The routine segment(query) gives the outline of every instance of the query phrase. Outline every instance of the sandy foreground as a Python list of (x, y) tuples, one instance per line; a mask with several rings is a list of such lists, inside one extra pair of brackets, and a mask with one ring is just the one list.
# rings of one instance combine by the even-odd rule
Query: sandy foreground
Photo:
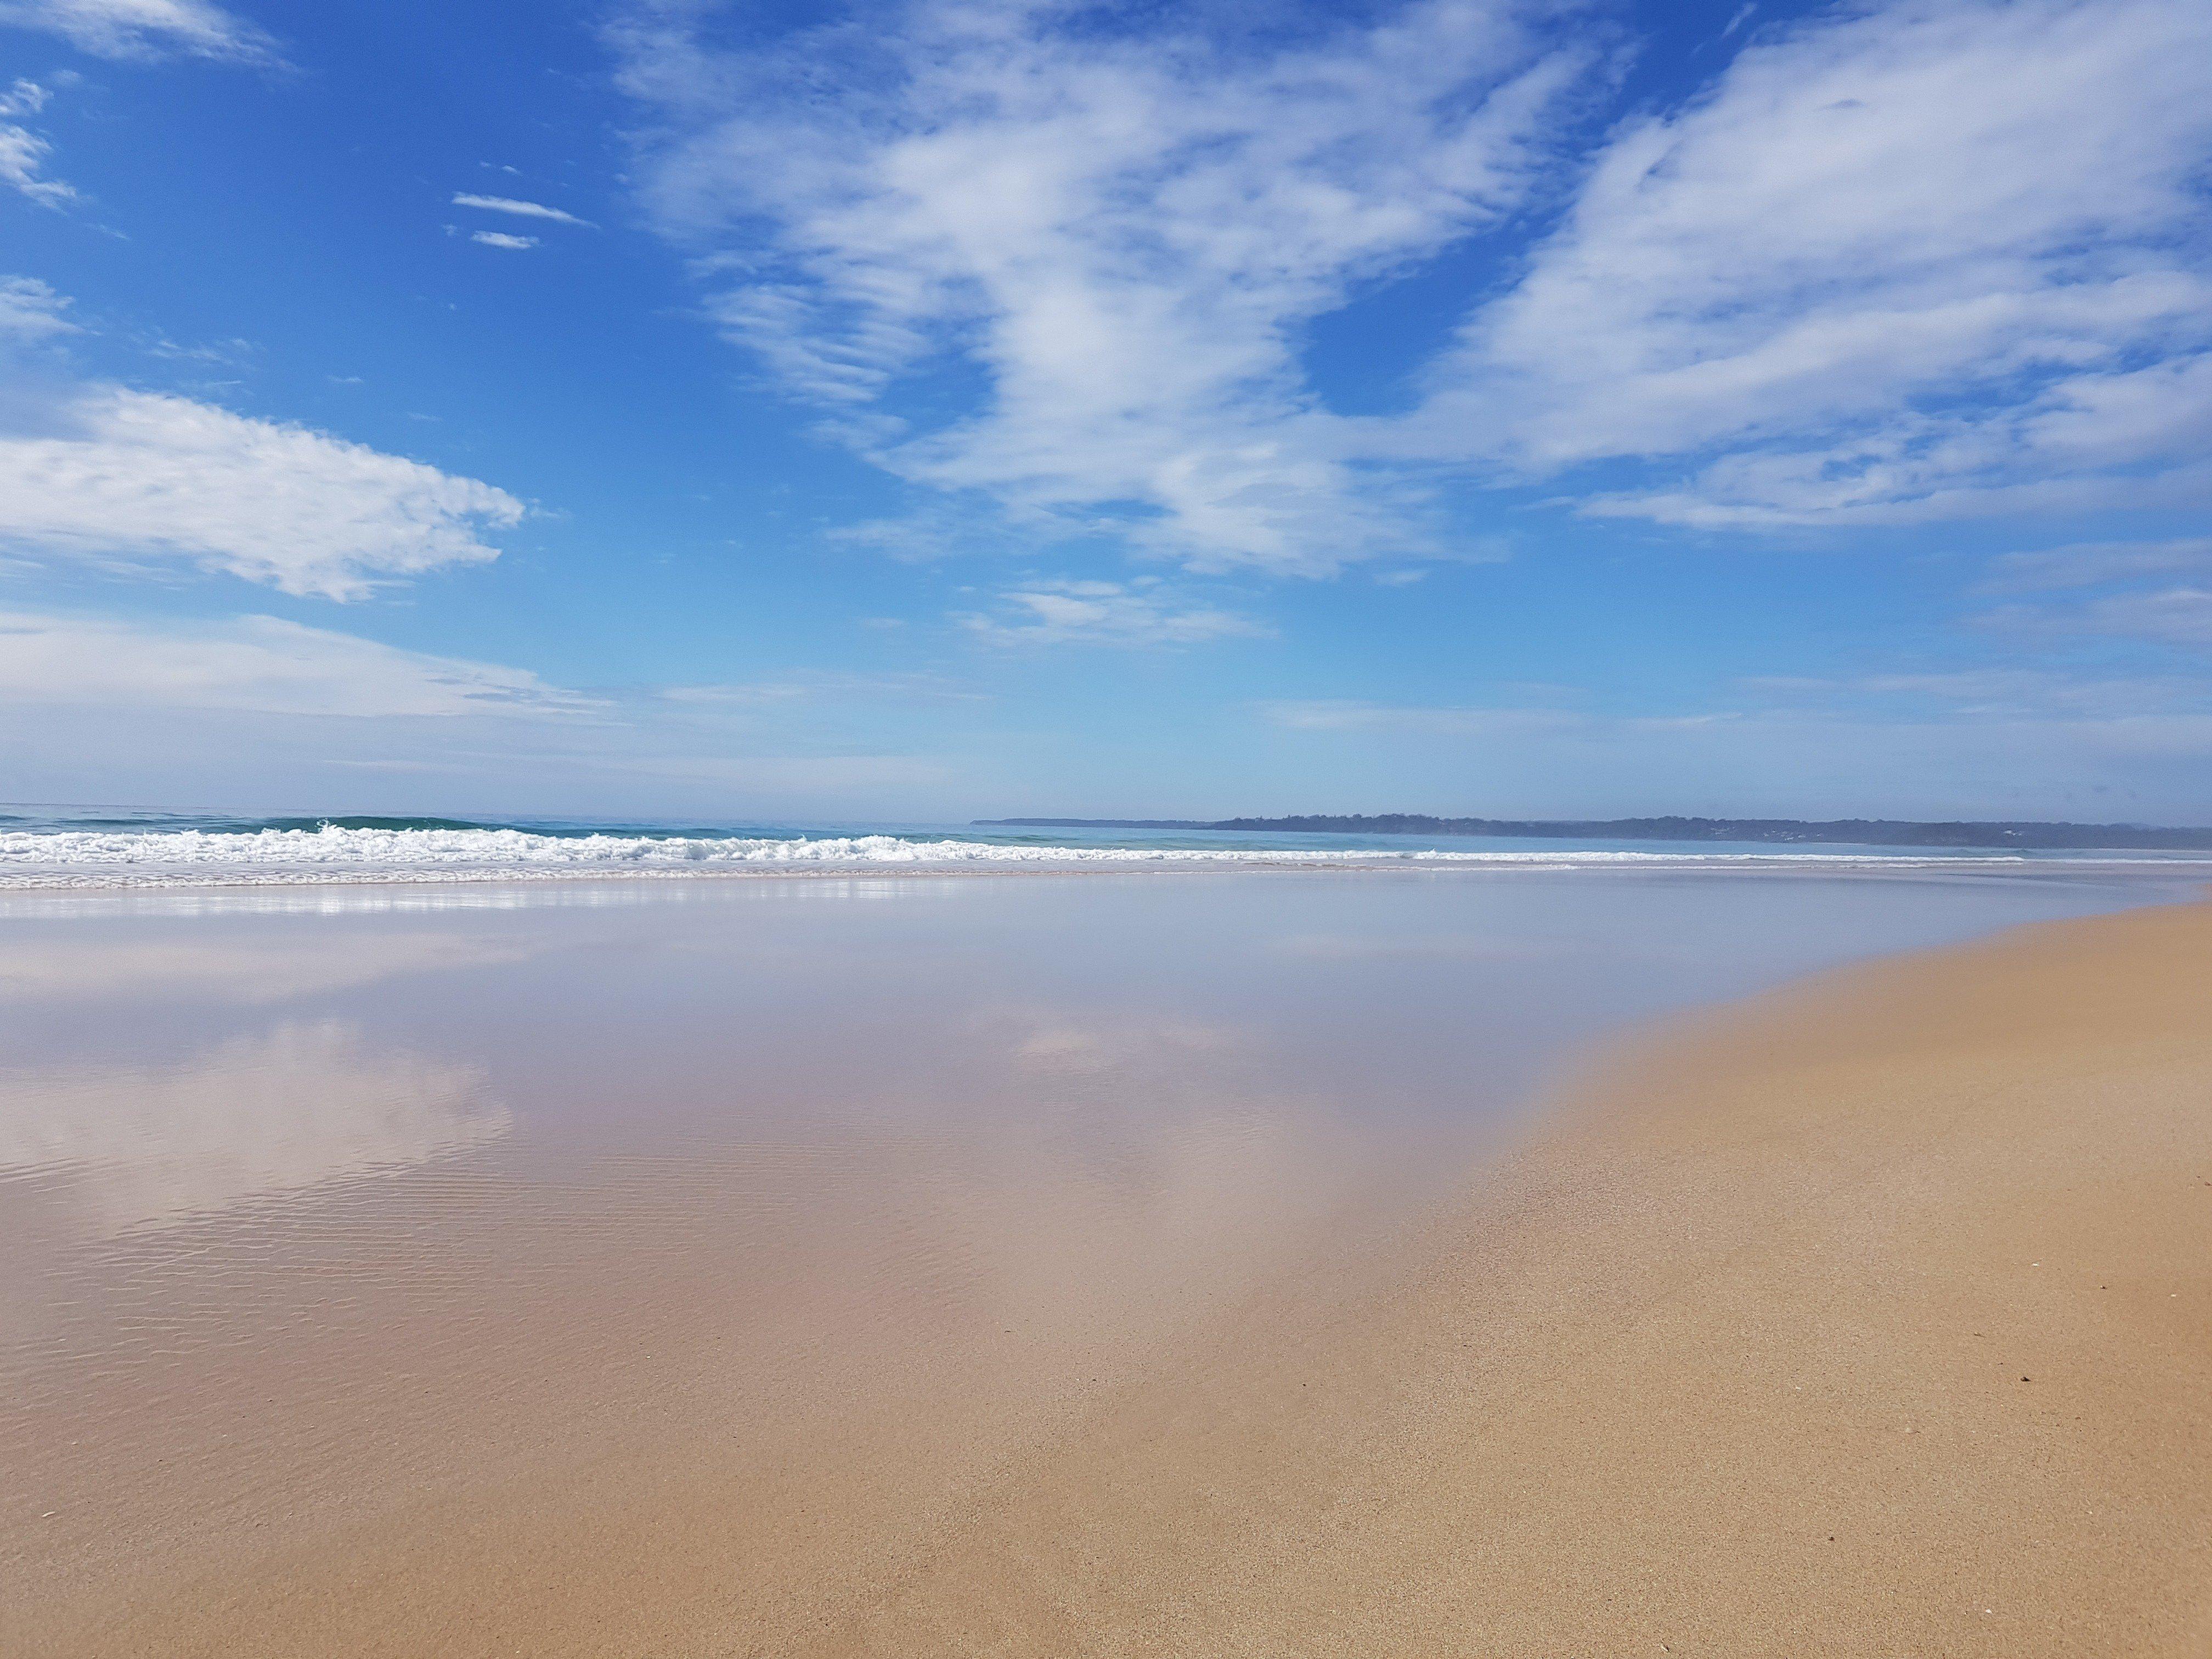
[(33, 1651), (130, 1654), (1788, 1655), (2201, 1655), (2212, 1650), (2212, 905), (2027, 928), (1985, 945), (1840, 971), (1622, 1047), (1577, 1085), (1534, 1139), (1480, 1173), (1465, 1205), (1386, 1264), (1363, 1257), (1261, 1299), (1125, 1381), (1000, 1441), (961, 1381), (915, 1372), (916, 1409), (983, 1425), (938, 1443), (916, 1424), (795, 1401), (787, 1474), (754, 1460), (738, 1488), (711, 1451), (671, 1456), (669, 1424), (616, 1425), (590, 1457), (550, 1456), (486, 1491), (343, 1527), (266, 1531), (251, 1559), (152, 1577), (95, 1618), (80, 1603), (16, 1627)]
[(1493, 1176), (1412, 1283), (1207, 1376), (1161, 1383), (1018, 1471), (908, 1579), (819, 1650), (1267, 1654), (2203, 1654), (2212, 1650), (2212, 908), (2190, 907), (2028, 929), (1988, 945), (1834, 974), (1712, 1018), (1607, 1066), (1552, 1134)]

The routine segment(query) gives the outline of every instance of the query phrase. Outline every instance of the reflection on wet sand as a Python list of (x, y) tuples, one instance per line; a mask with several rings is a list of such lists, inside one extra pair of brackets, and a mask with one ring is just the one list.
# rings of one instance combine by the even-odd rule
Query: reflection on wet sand
[(82, 1207), (90, 1230), (105, 1235), (169, 1222), (330, 1182), (406, 1166), (481, 1145), (506, 1132), (511, 1120), (506, 1109), (483, 1098), (483, 1077), (471, 1068), (368, 1049), (357, 1029), (329, 1020), (236, 1037), (164, 1067), (77, 1066), (10, 1078), (11, 1109), (0, 1121), (0, 1180), (33, 1181), (70, 1194)]
[(776, 1651), (899, 1572), (988, 1485), (1138, 1378), (1203, 1354), (1285, 1296), (1310, 1296), (1449, 1184), (1536, 1069), (1577, 1037), (1634, 1014), (1845, 951), (1868, 933), (1905, 944), (2110, 897), (1823, 898), (1812, 889), (1735, 889), (1736, 951), (1713, 951), (1713, 893), (1517, 887), (1294, 876), (1133, 884), (958, 882), (927, 889), (712, 885), (635, 902), (452, 908), (27, 909), (0, 917), (0, 948), (69, 969), (0, 994), (0, 1651), (219, 1655)]
[[(50, 1002), (151, 1013), (111, 1040), (146, 1042), (160, 1056), (104, 1066), (76, 1057), (9, 1069), (0, 1162), (40, 1222), (36, 1282), (11, 1286), (1, 1437), (10, 1577), (32, 1588), (26, 1635), (87, 1651), (289, 1650), (302, 1606), (353, 1607), (358, 1563), (464, 1589), (437, 1562), (517, 1554), (604, 1593), (616, 1566), (649, 1583), (648, 1555), (708, 1539), (747, 1564), (720, 1605), (748, 1622), (819, 1602), (825, 1543), (850, 1562), (878, 1561), (904, 1528), (1214, 1309), (1266, 1280), (1397, 1159), (1360, 1158), (1340, 1110), (1291, 1077), (1249, 1023), (1043, 995), (1006, 964), (895, 999), (850, 982), (905, 969), (790, 934), (767, 952), (757, 929), (535, 926), (530, 950), (482, 942), (428, 951), (370, 932), (323, 946), (358, 971), (314, 970), (312, 933), (121, 945), (40, 987)], [(207, 1572), (240, 1587), (274, 1559), (287, 1564), (250, 1614), (190, 1588)], [(421, 989), (459, 975), (475, 1018), (441, 1027)], [(311, 1560), (271, 1553), (275, 1516), (328, 1547)], [(123, 1584), (159, 1585), (145, 1621), (116, 1618)], [(295, 972), (226, 987), (236, 963), (294, 959)], [(574, 1482), (613, 1480), (624, 1496), (579, 1510)], [(264, 1024), (210, 1042), (178, 1036), (227, 1021)], [(337, 992), (362, 1019), (317, 1015)], [(407, 1624), (393, 1650), (433, 1638)]]

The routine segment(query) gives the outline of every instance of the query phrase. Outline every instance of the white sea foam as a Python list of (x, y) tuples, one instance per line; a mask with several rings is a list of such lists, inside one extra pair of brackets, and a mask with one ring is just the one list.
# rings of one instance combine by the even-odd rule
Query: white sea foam
[(887, 835), (766, 838), (594, 834), (557, 836), (512, 829), (390, 829), (326, 825), (313, 829), (12, 831), (0, 835), (0, 888), (240, 885), (821, 872), (934, 872), (1037, 869), (1267, 867), (1767, 868), (1889, 871), (2015, 867), (2049, 861), (2005, 853), (1912, 855), (1799, 851), (1470, 850), (1419, 848), (1090, 848), (906, 838)]

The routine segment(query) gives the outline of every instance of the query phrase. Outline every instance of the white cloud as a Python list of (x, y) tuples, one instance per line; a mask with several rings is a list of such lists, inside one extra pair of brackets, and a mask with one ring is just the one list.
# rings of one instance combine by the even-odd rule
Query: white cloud
[(2212, 538), (2195, 537), (2161, 540), (2090, 543), (2002, 556), (1990, 562), (1982, 592), (1996, 594), (2039, 596), (2035, 603), (2008, 603), (1972, 619), (1984, 630), (2046, 642), (2092, 637), (2195, 648), (2212, 646)]
[(51, 142), (9, 118), (37, 114), (49, 99), (46, 88), (27, 80), (17, 79), (0, 98), (0, 182), (43, 205), (56, 206), (77, 194), (69, 184), (44, 176), (43, 169), (52, 148)]
[(2154, 592), (2111, 595), (2093, 603), (2072, 619), (2071, 625), (2081, 631), (2136, 638), (2161, 643), (2197, 647), (2212, 647), (2212, 587), (2177, 587)]
[[(2212, 750), (2212, 686), (2179, 679), (2130, 682), (1993, 672), (1753, 683), (1739, 706), (1656, 717), (1624, 717), (1576, 708), (1410, 707), (1355, 702), (1261, 705), (1256, 713), (1312, 746), (1314, 776), (1359, 776), (1370, 801), (1382, 786), (1410, 807), (1514, 817), (1604, 817), (1647, 812), (1790, 817), (2048, 817), (2179, 823), (2203, 822), (2207, 760)], [(1474, 798), (1434, 797), (1438, 777), (1477, 779)]]
[(1261, 713), (1272, 723), (1293, 731), (1331, 732), (1382, 732), (1435, 736), (1480, 735), (1564, 730), (1586, 725), (1588, 717), (1571, 711), (1538, 708), (1389, 705), (1355, 700), (1311, 700), (1269, 702), (1261, 706)]
[(1273, 631), (1256, 619), (1183, 599), (1158, 582), (1144, 580), (1130, 584), (1091, 580), (1038, 581), (1000, 593), (994, 611), (963, 615), (957, 620), (981, 638), (1002, 645), (1092, 644), (1132, 647), (1185, 645), (1227, 637), (1265, 636)]
[[(829, 26), (771, 47), (713, 48), (674, 10), (642, 13), (617, 32), (626, 86), (660, 118), (642, 170), (649, 205), (668, 233), (701, 249), (715, 322), (790, 387), (828, 407), (868, 414), (844, 426), (848, 440), (907, 478), (1091, 526), (1103, 514), (1140, 544), (1201, 565), (1312, 573), (1419, 541), (1419, 501), (1400, 485), (1364, 477), (1344, 423), (1322, 407), (1298, 366), (1302, 328), (1368, 281), (1397, 272), (1519, 205), (1544, 158), (1531, 143), (1540, 118), (1585, 67), (1581, 55), (1545, 51), (1516, 7), (1425, 0), (1380, 23), (1269, 49), (1115, 25), (1076, 32), (1056, 7), (919, 0), (861, 29)], [(908, 374), (957, 362), (986, 384), (981, 407), (959, 418), (903, 428), (873, 407)]]
[(662, 702), (705, 711), (744, 714), (788, 708), (797, 703), (842, 702), (911, 704), (982, 701), (982, 694), (933, 673), (802, 672), (786, 678), (760, 682), (668, 685), (653, 693)]
[(526, 250), (538, 246), (538, 238), (501, 232), (479, 230), (471, 234), (471, 240), (480, 245), (509, 250)]
[(2167, 675), (2117, 677), (2038, 667), (1981, 666), (1969, 668), (1869, 674), (1852, 678), (1769, 678), (1745, 680), (1742, 689), (1790, 708), (1855, 707), (1870, 699), (1893, 713), (1900, 708), (1917, 710), (1923, 717), (2008, 720), (2044, 717), (2122, 721), (2146, 716), (2201, 716), (2212, 711), (2212, 681)]
[(904, 562), (923, 562), (979, 556), (1030, 557), (1075, 538), (1069, 525), (1044, 514), (1011, 514), (997, 511), (989, 499), (969, 496), (931, 501), (895, 517), (866, 520), (830, 528), (823, 533), (830, 543), (865, 549)]
[(176, 53), (212, 58), (266, 63), (276, 60), (275, 44), (262, 30), (205, 0), (0, 0), (0, 24), (60, 33), (83, 52), (115, 58), (154, 57)]
[(2143, 578), (2200, 573), (2212, 577), (2212, 536), (2154, 541), (2126, 541), (2076, 544), (2053, 549), (2005, 554), (1991, 561), (1985, 586), (1992, 592), (2027, 592), (2086, 587)]
[(1627, 120), (1601, 142), (1523, 270), (1496, 263), (1464, 286), (1510, 277), (1426, 368), (1413, 414), (1346, 418), (1328, 410), (1299, 358), (1306, 325), (1540, 200), (1587, 117), (1588, 64), (1547, 43), (1595, 31), (1469, 0), (1422, 0), (1330, 33), (1260, 46), (1007, 0), (914, 0), (878, 19), (729, 49), (709, 43), (696, 8), (641, 9), (616, 33), (627, 88), (654, 113), (639, 177), (658, 222), (696, 252), (712, 319), (776, 378), (832, 412), (823, 428), (980, 521), (969, 501), (1209, 567), (1321, 574), (1357, 557), (1434, 550), (1425, 484), (1438, 475), (1520, 482), (1607, 463), (1616, 475), (1577, 489), (1590, 511), (1721, 529), (2194, 503), (2212, 497), (2212, 302), (2204, 166), (2212, 151), (2212, 14), (2197, 0), (1903, 0), (1844, 7), (1758, 34), (1686, 106)]
[(1746, 451), (1714, 461), (1680, 489), (1596, 495), (1586, 507), (1600, 515), (1642, 517), (1696, 528), (1747, 528), (1826, 522), (1893, 524), (1947, 520), (1996, 514), (2056, 515), (2116, 507), (2156, 507), (2202, 504), (2212, 495), (2212, 351), (2137, 368), (2059, 379), (2014, 405), (1934, 417), (1899, 409), (1884, 430), (1834, 438), (1820, 448)]
[(76, 326), (64, 314), (70, 301), (43, 282), (27, 277), (0, 277), (0, 341), (35, 342), (76, 331)]
[(1470, 320), (1459, 348), (1436, 368), (1432, 403), (1403, 439), (1413, 452), (1445, 459), (1497, 457), (1528, 475), (1616, 457), (1692, 469), (1676, 483), (1605, 497), (1599, 508), (1704, 527), (1908, 519), (2112, 501), (2196, 460), (2212, 412), (2212, 283), (2205, 281), (2203, 165), (2212, 149), (2212, 12), (2194, 0), (1899, 0), (1769, 38), (1744, 50), (1709, 94), (1679, 113), (1632, 122), (1599, 155), (1562, 230), (1539, 248), (1525, 279)]
[(556, 222), (581, 228), (593, 228), (590, 222), (562, 210), (526, 200), (458, 191), (452, 199), (454, 205)]
[(2212, 587), (2185, 586), (2106, 593), (2077, 605), (2064, 606), (2008, 606), (1975, 619), (1984, 628), (2014, 635), (2042, 638), (2092, 636), (2195, 648), (2212, 647)]
[(299, 593), (356, 599), (383, 583), (453, 565), (491, 560), (498, 554), (483, 532), (513, 526), (525, 515), (523, 503), (491, 485), (298, 426), (255, 419), (184, 398), (93, 384), (76, 390), (38, 433), (0, 433), (0, 545), (38, 557), (116, 561), (175, 560)]
[(0, 611), (0, 705), (15, 708), (109, 708), (170, 714), (188, 711), (367, 718), (551, 715), (583, 713), (595, 706), (524, 671), (403, 650), (374, 641), (264, 616), (211, 623), (135, 621)]
[(0, 771), (27, 799), (178, 799), (275, 804), (339, 801), (350, 810), (415, 812), (462, 789), (477, 811), (599, 811), (607, 799), (643, 800), (666, 812), (848, 819), (882, 814), (893, 799), (914, 818), (949, 817), (964, 805), (958, 763), (905, 749), (886, 726), (909, 725), (933, 743), (945, 737), (946, 703), (969, 696), (928, 676), (805, 676), (791, 684), (580, 693), (515, 667), (414, 651), (267, 616), (208, 620), (59, 614), (0, 606)]

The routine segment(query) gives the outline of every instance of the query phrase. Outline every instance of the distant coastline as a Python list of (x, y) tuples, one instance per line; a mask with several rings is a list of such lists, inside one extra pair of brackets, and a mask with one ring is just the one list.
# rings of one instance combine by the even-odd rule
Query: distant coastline
[(1018, 817), (972, 820), (975, 827), (1055, 829), (1196, 830), (1634, 841), (1802, 843), (1964, 848), (2212, 850), (2212, 829), (2033, 821), (1915, 821), (1875, 819), (1806, 820), (1665, 816), (1604, 820), (1516, 820), (1407, 814), (1236, 817), (1218, 821)]

